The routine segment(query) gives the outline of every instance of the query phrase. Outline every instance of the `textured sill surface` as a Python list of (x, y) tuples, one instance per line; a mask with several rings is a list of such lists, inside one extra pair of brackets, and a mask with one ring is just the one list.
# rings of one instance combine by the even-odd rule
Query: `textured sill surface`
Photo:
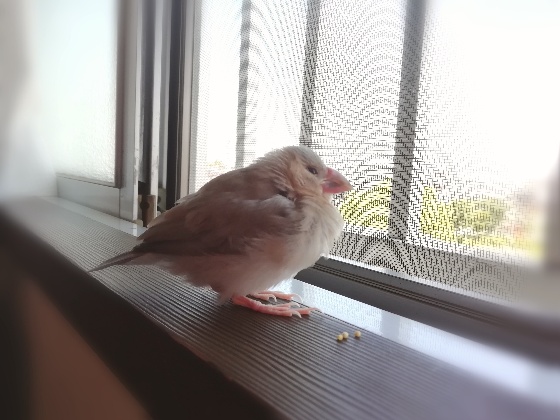
[[(192, 287), (175, 277), (151, 267), (114, 267), (92, 274), (98, 281), (133, 305), (191, 352), (219, 369), (223, 374), (263, 400), (284, 416), (292, 418), (365, 418), (395, 419), (418, 418), (443, 419), (558, 418), (558, 407), (532, 401), (514, 390), (493, 385), (447, 363), (399, 343), (399, 333), (392, 340), (383, 335), (383, 324), (376, 334), (370, 325), (359, 340), (352, 338), (340, 344), (334, 338), (341, 331), (353, 332), (355, 326), (325, 313), (315, 313), (305, 319), (268, 317), (228, 304), (217, 306), (214, 292)], [(39, 199), (16, 207), (18, 218), (36, 234), (80, 268), (88, 270), (107, 258), (130, 249), (135, 243), (134, 230), (129, 226), (119, 229)], [(398, 317), (380, 310), (379, 315), (388, 319), (387, 324), (395, 323)], [(402, 328), (412, 331), (416, 325), (410, 324)], [(291, 284), (285, 283), (283, 287), (293, 289)]]

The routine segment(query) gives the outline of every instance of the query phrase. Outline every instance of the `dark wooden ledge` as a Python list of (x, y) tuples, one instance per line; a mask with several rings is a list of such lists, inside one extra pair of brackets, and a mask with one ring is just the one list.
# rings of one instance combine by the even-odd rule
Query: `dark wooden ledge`
[(177, 278), (149, 267), (116, 267), (89, 275), (86, 271), (105, 259), (131, 248), (136, 240), (130, 235), (39, 199), (8, 205), (0, 215), (0, 244), (22, 268), (29, 272), (72, 324), (154, 418), (247, 418), (450, 419), (523, 419), (555, 418), (551, 409), (492, 386), (444, 363), (365, 330), (361, 339), (338, 344), (333, 337), (340, 331), (353, 331), (353, 326), (327, 315), (316, 313), (305, 319), (267, 317), (230, 305), (216, 306), (214, 293), (189, 286)]

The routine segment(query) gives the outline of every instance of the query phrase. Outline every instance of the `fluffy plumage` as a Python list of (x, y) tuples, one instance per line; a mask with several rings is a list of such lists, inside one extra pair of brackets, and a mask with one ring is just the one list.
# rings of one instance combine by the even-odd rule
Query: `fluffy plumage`
[[(248, 167), (231, 171), (210, 181), (197, 192), (180, 200), (178, 205), (156, 218), (139, 238), (142, 242), (131, 251), (111, 259), (93, 270), (99, 270), (117, 264), (153, 264), (182, 277), (196, 286), (209, 286), (220, 294), (220, 301), (263, 291), (285, 279), (291, 278), (299, 271), (314, 264), (320, 256), (328, 254), (343, 227), (343, 220), (339, 212), (331, 203), (332, 194), (349, 190), (351, 186), (345, 178), (334, 170), (327, 168), (316, 153), (305, 147), (292, 146), (270, 152)], [(295, 310), (277, 310), (283, 315), (291, 315)], [(233, 301), (263, 312), (268, 312), (240, 302), (238, 298)]]

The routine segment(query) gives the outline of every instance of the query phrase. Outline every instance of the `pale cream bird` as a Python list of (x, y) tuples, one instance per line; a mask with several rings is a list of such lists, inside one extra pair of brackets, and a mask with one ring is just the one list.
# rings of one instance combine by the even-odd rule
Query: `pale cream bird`
[(266, 290), (284, 280), (292, 278), (302, 269), (312, 266), (320, 257), (328, 254), (343, 228), (343, 218), (332, 202), (332, 195), (353, 189), (347, 179), (334, 169), (328, 168), (314, 151), (304, 146), (291, 146), (270, 152), (247, 167), (231, 171), (211, 180), (198, 191), (181, 199), (175, 207), (157, 217), (139, 238), (142, 242), (130, 251), (110, 259), (93, 270), (100, 270), (113, 265), (156, 265), (173, 274), (181, 276), (192, 285), (211, 288), (219, 293), (221, 303), (231, 299), (234, 303), (262, 313), (286, 316), (309, 314), (314, 308), (301, 307), (293, 302), (284, 304), (264, 304), (247, 296), (263, 300), (290, 299), (295, 296)]

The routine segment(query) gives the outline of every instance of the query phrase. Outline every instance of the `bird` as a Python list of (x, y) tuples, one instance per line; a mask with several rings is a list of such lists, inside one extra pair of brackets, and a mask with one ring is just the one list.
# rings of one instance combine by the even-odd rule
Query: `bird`
[(281, 316), (308, 315), (317, 308), (302, 307), (295, 302), (276, 304), (277, 299), (291, 300), (297, 295), (268, 290), (285, 279), (293, 278), (300, 271), (313, 265), (322, 256), (327, 256), (343, 230), (344, 222), (340, 212), (332, 203), (332, 195), (352, 190), (352, 185), (340, 172), (326, 166), (315, 151), (305, 146), (288, 146), (283, 148), (272, 150), (245, 167), (229, 171), (210, 180), (197, 191), (178, 200), (176, 205), (153, 220), (146, 231), (137, 239), (141, 242), (130, 251), (111, 258), (90, 271), (102, 270), (115, 265), (154, 265), (196, 286), (210, 288), (217, 292), (220, 305), (230, 300), (235, 304), (262, 313)]

